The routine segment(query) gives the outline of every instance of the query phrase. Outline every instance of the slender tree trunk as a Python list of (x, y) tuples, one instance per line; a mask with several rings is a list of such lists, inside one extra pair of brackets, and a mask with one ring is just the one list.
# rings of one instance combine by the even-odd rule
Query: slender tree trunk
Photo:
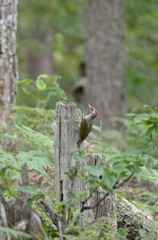
[(98, 124), (102, 121), (103, 129), (114, 128), (120, 128), (113, 120), (114, 117), (123, 117), (125, 110), (125, 94), (124, 71), (124, 25), (124, 0), (97, 0), (88, 0), (87, 13), (87, 50), (86, 54), (87, 74), (88, 79), (86, 92), (87, 96), (87, 102), (99, 110), (99, 115), (96, 120)]
[(15, 104), (16, 102), (17, 92), (18, 70), (18, 64), (16, 52), (16, 41), (17, 19), (17, 8), (18, 0), (0, 0), (0, 125), (7, 127), (10, 123), (11, 122), (9, 118), (9, 110), (6, 108), (11, 104)]

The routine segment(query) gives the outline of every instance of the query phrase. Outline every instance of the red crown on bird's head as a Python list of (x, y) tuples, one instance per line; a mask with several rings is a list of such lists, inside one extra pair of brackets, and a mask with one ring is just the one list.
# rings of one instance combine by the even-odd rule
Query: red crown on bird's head
[(95, 110), (96, 114), (97, 117), (98, 115), (98, 110), (94, 108), (93, 109)]
[(96, 113), (96, 117), (98, 114), (98, 110), (90, 105), (89, 103), (88, 105), (90, 109), (90, 112), (91, 114), (94, 109)]

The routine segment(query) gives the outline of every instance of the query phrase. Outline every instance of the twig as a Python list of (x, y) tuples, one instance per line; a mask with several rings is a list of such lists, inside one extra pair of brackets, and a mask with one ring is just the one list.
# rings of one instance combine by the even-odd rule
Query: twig
[[(134, 174), (134, 172), (132, 172), (125, 180), (120, 183), (118, 183), (116, 182), (113, 188), (114, 189), (116, 189), (120, 187), (125, 184), (125, 183), (131, 179)], [(118, 185), (117, 186), (117, 184), (118, 184)]]
[(42, 206), (49, 215), (50, 218), (55, 225), (58, 229), (59, 230), (60, 230), (59, 227), (61, 226), (62, 231), (64, 230), (66, 226), (65, 225), (61, 219), (59, 215), (53, 207), (48, 203), (42, 201), (40, 202)]
[(153, 150), (154, 150), (158, 143), (158, 140), (156, 140), (153, 146), (149, 149), (143, 152), (142, 151), (142, 156), (143, 156), (149, 152)]
[(52, 95), (52, 92), (49, 92), (46, 99), (44, 104), (43, 104), (42, 108), (45, 108), (48, 103), (49, 100)]
[[(80, 211), (81, 213), (86, 210), (93, 209), (99, 205), (108, 195), (109, 197), (109, 193), (106, 193), (99, 201), (92, 206), (83, 206)], [(116, 189), (120, 187), (128, 181), (134, 174), (134, 172), (132, 172), (124, 181), (117, 185), (118, 182), (116, 182), (113, 188), (114, 189)]]
[(62, 231), (62, 224), (60, 219), (58, 222), (59, 238), (61, 240), (63, 240)]
[(91, 198), (93, 194), (97, 189), (97, 187), (96, 187), (85, 200), (81, 202), (82, 206)]
[(83, 206), (80, 211), (82, 214), (83, 211), (93, 209), (99, 205), (109, 194), (110, 193), (106, 193), (97, 203), (92, 206)]

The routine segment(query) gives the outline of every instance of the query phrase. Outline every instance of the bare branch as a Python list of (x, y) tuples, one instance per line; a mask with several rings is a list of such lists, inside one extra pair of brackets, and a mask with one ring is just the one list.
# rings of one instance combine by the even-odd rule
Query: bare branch
[(114, 189), (116, 189), (122, 186), (128, 181), (131, 179), (134, 174), (134, 172), (133, 172), (125, 179), (123, 180), (125, 181), (119, 182), (121, 183), (116, 182), (113, 188)]
[(45, 211), (48, 213), (50, 218), (55, 225), (58, 229), (59, 231), (60, 229), (61, 226), (62, 232), (64, 230), (66, 226), (65, 225), (61, 219), (59, 215), (55, 209), (48, 203), (42, 201), (40, 202)]
[(97, 189), (97, 187), (94, 189), (93, 190), (85, 200), (81, 202), (82, 206), (89, 200)]
[(86, 210), (93, 209), (99, 205), (108, 195), (109, 197), (109, 193), (106, 193), (97, 203), (92, 206), (83, 206), (80, 211), (81, 212), (82, 212)]

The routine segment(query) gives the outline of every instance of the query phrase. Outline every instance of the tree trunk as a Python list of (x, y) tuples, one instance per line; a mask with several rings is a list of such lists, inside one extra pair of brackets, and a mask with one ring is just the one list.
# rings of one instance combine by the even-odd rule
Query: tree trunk
[(113, 1), (109, 0), (88, 0), (87, 15), (87, 46), (86, 59), (87, 75), (88, 79), (86, 92), (87, 98), (87, 102), (99, 110), (99, 115), (96, 120), (99, 125), (101, 120), (103, 129), (115, 128), (119, 128), (119, 124), (114, 123), (114, 117), (123, 117), (125, 110), (125, 94), (124, 71), (124, 25), (124, 1), (122, 0)]
[(51, 46), (50, 39), (46, 39), (46, 38), (39, 44), (41, 45), (37, 51), (37, 49), (32, 51), (30, 50), (28, 51), (27, 66), (27, 71), (30, 78), (36, 79), (38, 75), (42, 74), (46, 74), (50, 75), (53, 74), (53, 60)]
[(18, 0), (0, 0), (0, 125), (2, 125), (6, 127), (10, 124), (11, 120), (9, 118), (9, 110), (6, 108), (11, 104), (15, 104), (16, 102), (17, 92), (18, 70), (18, 64), (16, 52), (16, 41), (17, 19), (17, 8)]

